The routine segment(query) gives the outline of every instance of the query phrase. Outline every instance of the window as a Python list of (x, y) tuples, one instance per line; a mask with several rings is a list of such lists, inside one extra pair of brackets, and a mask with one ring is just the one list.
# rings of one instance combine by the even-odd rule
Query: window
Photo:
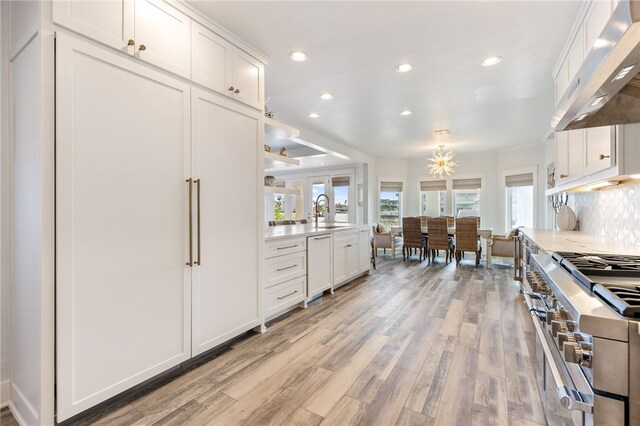
[(510, 228), (521, 226), (532, 228), (534, 224), (533, 216), (534, 212), (534, 202), (533, 173), (522, 173), (524, 174), (511, 175), (505, 177), (505, 184), (507, 193), (506, 197), (507, 203), (507, 227)]
[(403, 182), (392, 182), (384, 181), (380, 183), (379, 221), (382, 223), (389, 226), (400, 226), (402, 199)]
[(273, 194), (273, 216), (274, 220), (285, 220), (285, 196), (282, 194)]
[(446, 180), (437, 180), (435, 181), (420, 181), (420, 214), (423, 216), (427, 216), (434, 217), (441, 216), (446, 214)]
[(453, 214), (455, 217), (468, 216), (481, 216), (481, 178), (472, 178), (468, 179), (452, 179), (453, 201)]
[(346, 175), (341, 177), (332, 177), (331, 181), (333, 189), (334, 211), (334, 222), (348, 223), (349, 219), (348, 215), (349, 211), (349, 200), (350, 178)]

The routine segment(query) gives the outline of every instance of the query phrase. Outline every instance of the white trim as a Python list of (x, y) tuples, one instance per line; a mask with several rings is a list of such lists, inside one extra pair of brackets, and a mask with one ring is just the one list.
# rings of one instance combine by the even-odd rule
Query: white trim
[(380, 202), (381, 182), (401, 182), (403, 186), (402, 190), (399, 196), (399, 210), (398, 215), (400, 223), (404, 214), (405, 206), (404, 208), (406, 194), (407, 190), (406, 179), (403, 177), (393, 177), (377, 176), (376, 193), (376, 197), (377, 203), (375, 215), (376, 219), (376, 223), (380, 221)]
[[(38, 417), (35, 409), (24, 396), (20, 390), (16, 387), (14, 383), (11, 383), (11, 393), (12, 399), (10, 403), (10, 408), (17, 421), (22, 425), (34, 425), (42, 423)], [(22, 413), (19, 408), (20, 407), (25, 409)]]
[(506, 177), (508, 176), (529, 173), (533, 173), (533, 228), (537, 227), (537, 214), (539, 193), (538, 176), (538, 165), (528, 166), (520, 168), (502, 170), (497, 187), (499, 188), (500, 198), (500, 202), (502, 206), (502, 211), (503, 217), (500, 219), (504, 227), (505, 227), (503, 231), (508, 232), (511, 228), (508, 222), (509, 218), (507, 190), (506, 183)]

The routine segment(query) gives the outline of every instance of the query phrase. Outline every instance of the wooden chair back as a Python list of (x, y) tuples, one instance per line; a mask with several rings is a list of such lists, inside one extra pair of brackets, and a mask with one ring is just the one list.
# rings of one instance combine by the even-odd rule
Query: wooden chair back
[(454, 227), (455, 225), (455, 217), (453, 216), (440, 216), (440, 218), (445, 218), (447, 221), (447, 226), (450, 227)]
[(456, 251), (466, 251), (477, 252), (478, 248), (478, 224), (479, 218), (475, 217), (465, 217), (456, 219)]
[(428, 243), (430, 249), (449, 249), (448, 226), (447, 219), (443, 217), (437, 218), (428, 218)]
[(421, 223), (421, 227), (428, 227), (428, 219), (431, 217), (427, 216), (419, 216), (420, 222)]
[(403, 234), (403, 242), (404, 246), (421, 247), (423, 246), (423, 243), (420, 218), (416, 217), (402, 217), (403, 228), (402, 232)]

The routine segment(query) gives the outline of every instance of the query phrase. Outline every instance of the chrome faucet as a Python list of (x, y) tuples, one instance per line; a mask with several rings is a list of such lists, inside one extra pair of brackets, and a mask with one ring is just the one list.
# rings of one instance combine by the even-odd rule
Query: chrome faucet
[(330, 208), (329, 206), (330, 202), (329, 197), (325, 194), (320, 194), (317, 198), (315, 204), (315, 226), (317, 229), (318, 225), (319, 205), (320, 200), (323, 196), (324, 197), (327, 210), (327, 214), (328, 213), (330, 212)]

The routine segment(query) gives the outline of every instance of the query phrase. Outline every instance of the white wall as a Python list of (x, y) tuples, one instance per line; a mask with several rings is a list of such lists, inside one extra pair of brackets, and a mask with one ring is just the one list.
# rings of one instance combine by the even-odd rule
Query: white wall
[[(504, 171), (532, 167), (538, 171), (536, 194), (537, 208), (537, 227), (545, 227), (545, 201), (544, 192), (546, 185), (545, 145), (541, 142), (497, 151), (490, 151), (467, 154), (456, 154), (455, 159), (458, 164), (454, 175), (479, 174), (484, 174), (484, 185), (482, 207), (484, 213), (483, 226), (492, 227), (496, 233), (505, 232), (505, 208), (504, 185), (501, 181)], [(414, 159), (375, 159), (374, 183), (383, 178), (401, 178), (405, 180), (405, 188), (403, 192), (403, 216), (414, 216), (419, 215), (419, 195), (418, 178), (429, 175), (426, 169), (427, 157)], [(374, 197), (374, 216), (372, 220), (376, 220), (379, 199), (376, 193)]]

